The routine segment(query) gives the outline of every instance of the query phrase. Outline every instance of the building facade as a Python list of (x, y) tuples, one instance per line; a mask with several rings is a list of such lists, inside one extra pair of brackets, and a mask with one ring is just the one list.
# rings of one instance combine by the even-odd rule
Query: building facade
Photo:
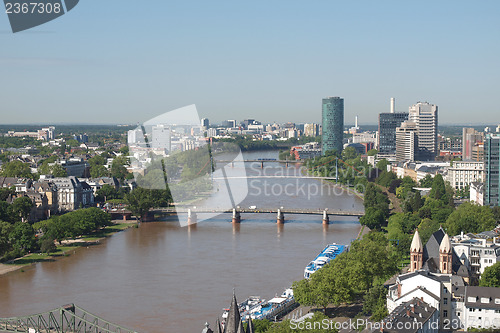
[(493, 242), (489, 242), (483, 238), (478, 238), (463, 234), (452, 237), (452, 244), (453, 248), (460, 259), (468, 268), (475, 277), (479, 277), (487, 267), (494, 265), (500, 258), (500, 244)]
[(412, 162), (416, 160), (417, 149), (418, 145), (418, 141), (417, 128), (415, 122), (404, 121), (400, 127), (396, 128), (396, 161), (400, 162), (407, 161)]
[(165, 125), (157, 125), (152, 127), (152, 138), (151, 147), (154, 149), (161, 149), (167, 151), (165, 152), (170, 152), (171, 150), (171, 131), (169, 127)]
[(327, 151), (334, 150), (341, 154), (343, 147), (344, 112), (344, 99), (339, 97), (329, 97), (322, 100), (322, 152), (324, 155)]
[(304, 135), (307, 136), (311, 137), (315, 137), (319, 135), (319, 126), (318, 124), (310, 123), (308, 124), (304, 124)]
[(438, 150), (437, 140), (438, 114), (438, 106), (425, 102), (419, 102), (411, 106), (410, 105), (408, 120), (416, 124), (418, 135), (418, 160), (434, 160)]
[(473, 150), (474, 146), (478, 143), (482, 143), (484, 139), (484, 134), (475, 130), (474, 128), (463, 128), (462, 141), (462, 161), (473, 160)]
[(474, 203), (478, 205), (483, 206), (484, 204), (484, 182), (472, 182), (470, 185), (470, 196), (469, 200)]
[(399, 112), (399, 113), (379, 113), (378, 130), (378, 144), (377, 144), (379, 153), (378, 154), (381, 158), (385, 158), (394, 159), (396, 154), (396, 128), (401, 126), (404, 121), (408, 120), (408, 113)]
[(447, 179), (452, 187), (453, 187), (457, 190), (463, 189), (469, 186), (473, 182), (482, 182), (484, 178), (484, 163), (482, 162), (467, 160), (469, 161), (456, 161), (452, 162), (452, 166), (448, 170)]
[(484, 191), (484, 199), (485, 205), (492, 206), (499, 206), (500, 174), (500, 135), (496, 134), (488, 134), (485, 139), (484, 144), (484, 180), (485, 184)]
[(472, 328), (481, 328), (485, 329), (492, 328), (500, 328), (500, 288), (490, 287), (465, 286), (454, 289), (453, 314), (455, 330), (461, 330), (468, 331)]

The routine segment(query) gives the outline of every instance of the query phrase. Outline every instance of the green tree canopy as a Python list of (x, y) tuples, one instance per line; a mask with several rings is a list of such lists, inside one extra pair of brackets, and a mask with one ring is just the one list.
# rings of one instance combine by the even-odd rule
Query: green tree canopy
[(499, 288), (500, 286), (500, 262), (497, 262), (497, 263), (491, 266), (486, 268), (481, 276), (479, 283), (479, 286), (486, 287), (495, 287)]
[(12, 212), (22, 220), (23, 222), (28, 219), (29, 216), (34, 205), (33, 201), (28, 197), (27, 196), (24, 196), (16, 198), (12, 204)]
[(420, 180), (419, 185), (420, 187), (425, 188), (431, 188), (433, 183), (433, 177), (429, 174), (427, 174), (424, 178)]
[[(16, 194), (16, 190), (15, 187), (11, 187), (11, 188), (6, 187), (4, 188), (0, 188), (0, 201), (6, 201), (10, 195), (11, 196), (12, 196)], [(1, 221), (1, 217), (0, 219)]]
[(371, 287), (365, 295), (363, 301), (363, 312), (366, 314), (371, 316), (371, 321), (380, 321), (388, 315), (388, 311), (386, 306), (387, 294), (387, 290), (382, 284)]
[(396, 258), (388, 246), (388, 241), (384, 234), (372, 231), (360, 240), (354, 241), (349, 252), (343, 253), (319, 270), (312, 274), (309, 280), (301, 280), (293, 284), (295, 298), (301, 304), (325, 308), (330, 304), (336, 305), (351, 302), (374, 286), (380, 284), (398, 271)]
[(380, 209), (372, 207), (370, 207), (365, 210), (365, 215), (360, 218), (360, 221), (361, 225), (366, 225), (369, 229), (374, 230), (374, 229), (379, 230), (386, 224), (385, 221), (385, 215)]
[(2, 258), (8, 250), (10, 250), (11, 245), (9, 236), (11, 232), (13, 227), (10, 223), (2, 221), (0, 221), (0, 258)]
[(438, 200), (442, 200), (444, 197), (446, 193), (446, 189), (443, 177), (439, 174), (437, 174), (434, 178), (433, 180), (432, 187), (429, 194), (429, 197)]
[(348, 147), (342, 151), (342, 159), (345, 161), (355, 159), (358, 155), (358, 154), (355, 148), (353, 147)]
[(421, 221), (421, 222), (418, 227), (419, 234), (423, 245), (427, 243), (433, 233), (439, 230), (440, 226), (439, 222), (431, 220), (431, 219), (426, 218)]
[(387, 171), (387, 166), (390, 164), (388, 160), (384, 159), (381, 159), (381, 160), (377, 162), (376, 167), (381, 170), (383, 171)]
[(114, 159), (112, 163), (111, 170), (111, 175), (116, 178), (122, 180), (128, 175), (128, 170), (126, 169), (126, 165), (130, 164), (129, 163), (128, 159), (124, 156), (119, 156)]
[(474, 233), (491, 230), (497, 225), (492, 210), (487, 206), (480, 206), (466, 202), (461, 205), (453, 212), (449, 215), (445, 225), (447, 232), (451, 235), (456, 235), (463, 231), (465, 233), (473, 232)]
[[(59, 164), (55, 163), (53, 164), (46, 161), (38, 168), (38, 170), (39, 174), (46, 175), (52, 175), (55, 177), (67, 177), (67, 171)], [(51, 164), (53, 165), (48, 165)]]
[(39, 249), (38, 248), (38, 244), (36, 240), (34, 230), (31, 225), (21, 222), (16, 222), (13, 227), (9, 235), (9, 239), (14, 248), (15, 249), (25, 253)]
[(125, 199), (127, 203), (129, 210), (142, 221), (146, 216), (150, 209), (154, 207), (156, 201), (152, 194), (151, 190), (139, 187), (138, 187), (125, 196)]
[(9, 177), (30, 178), (34, 178), (34, 176), (31, 172), (30, 166), (26, 163), (16, 160), (15, 161), (4, 163), (1, 168), (0, 172), (0, 176)]

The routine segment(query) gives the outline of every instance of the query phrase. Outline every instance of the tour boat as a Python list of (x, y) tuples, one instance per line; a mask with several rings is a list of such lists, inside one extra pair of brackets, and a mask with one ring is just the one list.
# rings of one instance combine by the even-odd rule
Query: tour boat
[(348, 250), (348, 246), (344, 245), (340, 245), (335, 243), (327, 245), (318, 255), (318, 256), (305, 267), (304, 274), (304, 278), (308, 279), (315, 272), (320, 269), (334, 259), (341, 253)]

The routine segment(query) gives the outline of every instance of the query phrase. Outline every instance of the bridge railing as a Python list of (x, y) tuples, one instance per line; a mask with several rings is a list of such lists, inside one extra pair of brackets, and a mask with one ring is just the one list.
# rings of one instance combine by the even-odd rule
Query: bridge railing
[(57, 309), (38, 314), (28, 316), (8, 318), (0, 318), (0, 332), (46, 333), (88, 333), (92, 332), (99, 333), (137, 333), (137, 331), (123, 327), (108, 321), (74, 305), (70, 304)]

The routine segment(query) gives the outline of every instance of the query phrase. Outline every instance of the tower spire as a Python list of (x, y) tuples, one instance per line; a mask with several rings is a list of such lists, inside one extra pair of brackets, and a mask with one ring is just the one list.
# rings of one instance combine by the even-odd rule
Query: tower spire
[(416, 271), (422, 268), (423, 264), (423, 248), (421, 240), (417, 229), (414, 234), (410, 249), (410, 267), (409, 271), (412, 272)]
[(225, 324), (224, 329), (224, 333), (238, 333), (240, 322), (241, 324), (241, 318), (238, 305), (235, 294), (235, 291), (233, 287), (233, 295), (232, 299), (227, 318)]

